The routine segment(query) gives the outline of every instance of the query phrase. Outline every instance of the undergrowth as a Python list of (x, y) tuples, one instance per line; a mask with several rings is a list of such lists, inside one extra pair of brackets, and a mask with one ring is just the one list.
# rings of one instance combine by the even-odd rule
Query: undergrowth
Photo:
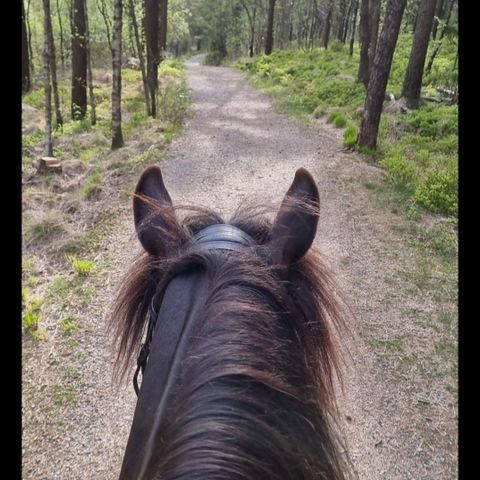
[[(281, 110), (302, 117), (324, 118), (338, 128), (345, 128), (343, 146), (371, 156), (385, 168), (392, 184), (403, 183), (410, 192), (409, 199), (428, 211), (456, 218), (458, 211), (458, 105), (433, 104), (423, 103), (419, 109), (408, 113), (389, 114), (383, 113), (380, 126), (377, 152), (357, 148), (356, 144), (366, 93), (363, 84), (356, 81), (359, 58), (357, 48), (351, 58), (345, 46), (338, 43), (332, 43), (327, 50), (320, 48), (309, 50), (283, 50), (254, 58), (243, 58), (237, 61), (236, 66), (248, 74), (253, 84), (270, 94), (276, 99)], [(456, 51), (456, 38), (446, 38), (430, 72), (424, 76), (422, 94), (426, 96), (437, 96), (436, 87), (450, 88), (456, 82), (457, 70), (453, 68)], [(410, 53), (412, 38), (411, 34), (401, 34), (398, 40), (386, 93), (388, 99), (392, 94), (396, 100), (400, 95)], [(427, 56), (427, 61), (432, 51), (432, 43)]]

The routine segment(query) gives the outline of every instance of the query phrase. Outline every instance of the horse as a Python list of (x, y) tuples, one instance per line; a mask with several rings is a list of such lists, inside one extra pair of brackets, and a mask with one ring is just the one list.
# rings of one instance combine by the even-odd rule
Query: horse
[[(298, 169), (272, 224), (261, 208), (240, 208), (226, 224), (218, 213), (197, 206), (181, 221), (165, 186), (160, 168), (154, 165), (143, 170), (133, 195), (133, 215), (136, 232), (143, 251), (133, 263), (121, 284), (110, 318), (117, 354), (116, 373), (123, 379), (134, 356), (139, 355), (134, 379), (138, 398), (119, 476), (119, 480), (253, 480), (313, 479), (344, 480), (347, 476), (347, 467), (336, 427), (335, 379), (341, 377), (339, 346), (334, 333), (344, 326), (344, 314), (333, 275), (311, 247), (316, 234), (320, 208), (319, 192), (312, 175), (304, 168)], [(136, 384), (139, 370), (142, 374), (141, 388)]]

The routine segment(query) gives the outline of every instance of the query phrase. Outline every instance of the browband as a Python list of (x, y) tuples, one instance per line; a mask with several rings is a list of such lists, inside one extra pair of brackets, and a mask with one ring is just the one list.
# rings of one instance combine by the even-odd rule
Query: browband
[(186, 247), (187, 250), (197, 249), (204, 250), (217, 249), (239, 251), (250, 247), (256, 245), (255, 240), (249, 235), (233, 225), (223, 224), (216, 224), (207, 227), (197, 232), (187, 244)]

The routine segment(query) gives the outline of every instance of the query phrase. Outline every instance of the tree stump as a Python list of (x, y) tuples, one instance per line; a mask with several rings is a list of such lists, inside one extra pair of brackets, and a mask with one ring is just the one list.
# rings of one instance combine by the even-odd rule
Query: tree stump
[(62, 173), (62, 167), (61, 162), (59, 159), (52, 157), (40, 157), (37, 173), (41, 174), (48, 173)]

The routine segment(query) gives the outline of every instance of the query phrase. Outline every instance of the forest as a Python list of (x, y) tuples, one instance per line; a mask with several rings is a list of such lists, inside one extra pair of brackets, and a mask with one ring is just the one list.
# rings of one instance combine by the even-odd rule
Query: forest
[(346, 430), (353, 440), (353, 460), (363, 478), (457, 478), (457, 301), (459, 0), (21, 0), (22, 41), (22, 327), (24, 463), (25, 478), (112, 478), (125, 442), (125, 420), (133, 403), (131, 392), (117, 395), (104, 372), (111, 368), (104, 325), (116, 282), (135, 249), (131, 207), (133, 187), (144, 167), (154, 164), (166, 169), (165, 181), (182, 202), (232, 206), (230, 197), (245, 200), (256, 192), (262, 201), (278, 201), (276, 188), (303, 162), (316, 172), (324, 218), (319, 242), (347, 286), (359, 319), (352, 322), (363, 342), (356, 365), (368, 371), (362, 379), (351, 379), (358, 403), (345, 412)]
[[(123, 82), (137, 70), (141, 71), (146, 115), (156, 117), (157, 102), (167, 102), (172, 93), (158, 96), (158, 69), (172, 61), (205, 50), (207, 64), (233, 63), (253, 77), (254, 82), (272, 94), (283, 98), (289, 109), (301, 114), (325, 117), (339, 128), (345, 128), (344, 145), (371, 155), (385, 167), (394, 181), (401, 183), (418, 203), (430, 210), (456, 216), (458, 171), (456, 167), (458, 75), (458, 6), (455, 0), (392, 2), (381, 1), (261, 0), (189, 0), (112, 2), (108, 0), (40, 2), (29, 0), (22, 3), (23, 17), (22, 69), (24, 104), (41, 108), (45, 113), (45, 128), (23, 137), (27, 147), (43, 138), (45, 155), (53, 157), (53, 137), (80, 125), (100, 128), (111, 130), (112, 149), (123, 145), (121, 114), (121, 73), (125, 70)], [(111, 93), (95, 84), (91, 73), (97, 69), (112, 73)], [(384, 106), (387, 115), (380, 116), (385, 99), (390, 102)], [(153, 16), (160, 19), (152, 24), (146, 21)], [(107, 108), (112, 110), (111, 116), (106, 115)]]

